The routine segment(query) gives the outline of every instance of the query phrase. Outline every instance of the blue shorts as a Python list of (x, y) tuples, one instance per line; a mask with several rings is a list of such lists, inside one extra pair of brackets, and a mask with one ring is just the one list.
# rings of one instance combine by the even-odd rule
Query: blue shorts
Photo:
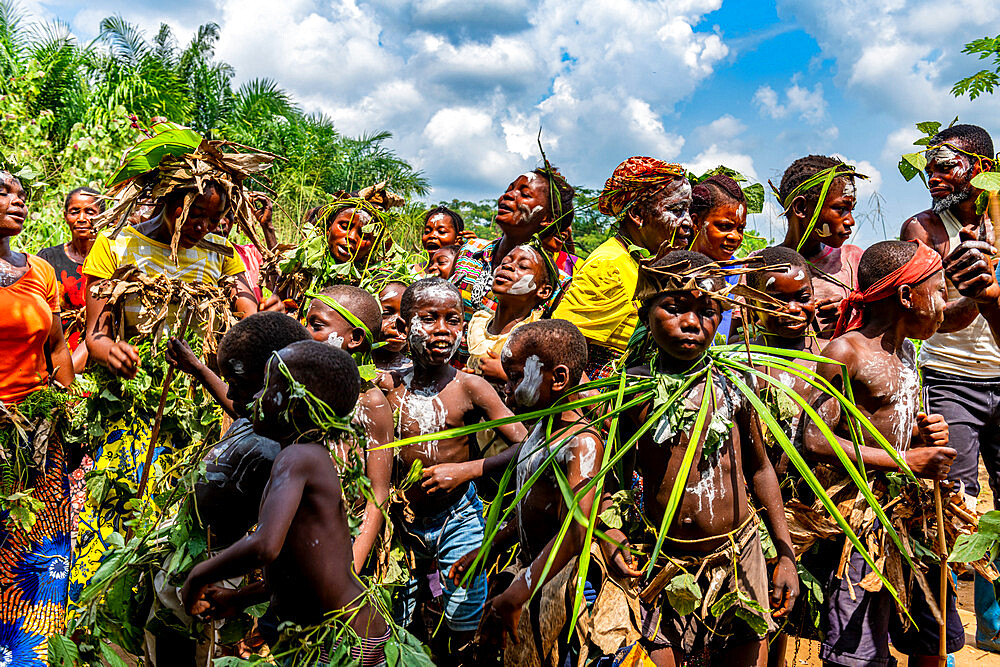
[(430, 517), (418, 517), (413, 523), (399, 523), (395, 526), (404, 547), (412, 552), (416, 561), (415, 571), (411, 571), (409, 581), (396, 596), (393, 612), (396, 622), (405, 627), (410, 624), (416, 607), (420, 581), (426, 580), (432, 565), (436, 562), (436, 572), (431, 573), (440, 583), (444, 599), (444, 615), (447, 626), (453, 631), (476, 631), (482, 615), (487, 593), (486, 574), (479, 574), (467, 582), (467, 588), (457, 587), (447, 575), (453, 564), (466, 554), (480, 547), (483, 543), (485, 526), (482, 503), (476, 493), (475, 485), (470, 483), (466, 494), (450, 508)]

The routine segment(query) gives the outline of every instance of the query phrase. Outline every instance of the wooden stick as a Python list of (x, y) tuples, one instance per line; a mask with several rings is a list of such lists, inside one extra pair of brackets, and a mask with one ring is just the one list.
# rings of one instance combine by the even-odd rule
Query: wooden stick
[(939, 626), (939, 648), (938, 661), (939, 667), (946, 667), (947, 662), (946, 633), (946, 617), (947, 611), (946, 602), (948, 579), (947, 553), (946, 538), (944, 527), (943, 510), (940, 481), (934, 479), (934, 495), (938, 532), (938, 544), (940, 552), (940, 560), (939, 606), (941, 613), (941, 620)]
[[(168, 366), (166, 372), (159, 402), (146, 451), (144, 465), (136, 497), (141, 500), (148, 483), (149, 473), (162, 422), (165, 406), (174, 372), (173, 366)], [(184, 316), (176, 337), (183, 339), (194, 313), (194, 306), (189, 306)], [(130, 539), (132, 531), (130, 526), (126, 532), (125, 541)]]

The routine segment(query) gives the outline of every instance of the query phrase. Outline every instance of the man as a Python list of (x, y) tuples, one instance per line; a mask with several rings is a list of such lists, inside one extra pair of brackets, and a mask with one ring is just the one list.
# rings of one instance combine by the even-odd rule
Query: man
[(691, 190), (684, 167), (649, 157), (634, 156), (619, 165), (607, 181), (599, 199), (599, 211), (618, 220), (618, 233), (598, 247), (575, 272), (573, 281), (552, 317), (570, 321), (580, 329), (588, 341), (588, 376), (593, 377), (594, 373), (624, 352), (638, 320), (633, 300), (638, 276), (638, 263), (627, 252), (630, 245), (639, 246), (652, 255), (658, 254), (662, 248), (687, 249), (695, 230), (690, 216)]
[[(979, 496), (978, 459), (981, 453), (995, 498), (1000, 491), (1000, 388), (1000, 350), (987, 322), (972, 298), (961, 296), (952, 280), (955, 271), (949, 271), (948, 298), (944, 322), (939, 331), (922, 345), (918, 360), (926, 390), (926, 411), (942, 414), (949, 425), (950, 445), (958, 451), (948, 479), (964, 482), (966, 493)], [(993, 168), (994, 147), (990, 136), (982, 127), (960, 124), (941, 131), (930, 140), (925, 169), (933, 206), (903, 222), (900, 238), (904, 240), (918, 239), (931, 246), (944, 258), (968, 239), (982, 239), (990, 243), (986, 214), (977, 213), (976, 200), (982, 192), (971, 184), (973, 176)], [(1000, 645), (991, 640), (998, 628), (978, 627), (976, 645), (996, 652)], [(976, 607), (995, 605), (991, 587), (977, 586), (977, 593), (989, 593), (990, 600), (977, 599)], [(980, 627), (985, 620), (977, 617)]]

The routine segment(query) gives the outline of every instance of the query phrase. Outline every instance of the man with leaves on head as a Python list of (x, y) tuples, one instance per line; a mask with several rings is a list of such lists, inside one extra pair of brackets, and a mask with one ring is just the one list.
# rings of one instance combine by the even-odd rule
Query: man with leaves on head
[[(958, 452), (948, 479), (963, 482), (967, 495), (979, 496), (978, 463), (981, 453), (995, 498), (1000, 490), (1000, 389), (1000, 349), (975, 300), (961, 295), (949, 276), (945, 320), (938, 332), (922, 345), (918, 358), (925, 389), (926, 411), (943, 414), (950, 427), (950, 443)], [(988, 255), (992, 254), (993, 230), (986, 212), (987, 188), (990, 177), (1000, 182), (1000, 174), (996, 174), (993, 141), (987, 131), (975, 125), (959, 124), (936, 132), (931, 138), (918, 140), (928, 146), (924, 171), (931, 198), (931, 207), (905, 220), (900, 233), (901, 240), (922, 240), (944, 258), (966, 240)], [(977, 631), (977, 645), (1000, 651), (1000, 645), (991, 639), (1000, 627), (993, 627), (981, 637)], [(991, 606), (996, 606), (991, 586), (977, 586), (977, 598), (987, 597)], [(919, 129), (934, 133), (941, 125), (920, 123)], [(977, 599), (977, 610), (987, 600)]]

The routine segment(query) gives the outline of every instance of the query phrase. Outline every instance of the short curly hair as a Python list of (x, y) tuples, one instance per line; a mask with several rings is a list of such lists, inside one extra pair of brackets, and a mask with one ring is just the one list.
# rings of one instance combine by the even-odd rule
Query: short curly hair
[(780, 246), (768, 246), (753, 256), (763, 259), (764, 267), (747, 274), (747, 286), (764, 292), (765, 281), (768, 275), (775, 271), (768, 268), (773, 266), (787, 264), (793, 267), (800, 268), (807, 274), (811, 276), (809, 264), (801, 254), (791, 248)]
[[(840, 160), (832, 157), (821, 155), (808, 155), (794, 161), (785, 171), (782, 177), (779, 188), (779, 197), (783, 203), (795, 189), (820, 172), (829, 168), (845, 164)], [(822, 188), (822, 184), (817, 184), (807, 190), (799, 193), (809, 202), (814, 204), (818, 201)], [(837, 175), (837, 178), (846, 178), (855, 181), (852, 174)]]
[(358, 400), (360, 391), (360, 378), (356, 364), (349, 353), (330, 345), (312, 340), (308, 340), (292, 344), (282, 349), (278, 353), (293, 378), (319, 399), (328, 405), (337, 416), (344, 417), (350, 414)]
[(465, 229), (465, 224), (461, 215), (457, 212), (443, 205), (440, 205), (427, 211), (423, 218), (424, 226), (433, 215), (444, 214), (450, 218), (457, 233), (461, 234)]
[(513, 330), (507, 342), (504, 351), (517, 349), (527, 356), (537, 355), (545, 368), (551, 369), (560, 364), (565, 364), (569, 371), (569, 382), (570, 386), (578, 384), (586, 366), (588, 357), (586, 339), (575, 325), (566, 320), (558, 319), (548, 319), (525, 324)]
[(366, 326), (373, 337), (377, 337), (381, 327), (381, 308), (375, 297), (361, 288), (349, 285), (332, 285), (323, 289), (318, 293), (332, 299), (356, 317)]
[(981, 127), (969, 124), (957, 124), (938, 132), (930, 141), (930, 146), (936, 146), (947, 143), (956, 144), (967, 151), (961, 151), (971, 157), (980, 156), (993, 160), (995, 156), (993, 140), (987, 131)]
[(450, 281), (437, 277), (428, 277), (416, 281), (406, 288), (401, 298), (400, 307), (400, 314), (405, 322), (409, 323), (417, 306), (417, 302), (424, 296), (440, 296), (446, 294), (454, 296), (461, 310), (464, 306), (461, 291)]
[(218, 358), (238, 358), (245, 366), (253, 366), (247, 370), (262, 375), (273, 352), (280, 350), (295, 342), (310, 340), (310, 334), (297, 320), (282, 313), (274, 312), (260, 312), (248, 316), (231, 327), (219, 343)]

